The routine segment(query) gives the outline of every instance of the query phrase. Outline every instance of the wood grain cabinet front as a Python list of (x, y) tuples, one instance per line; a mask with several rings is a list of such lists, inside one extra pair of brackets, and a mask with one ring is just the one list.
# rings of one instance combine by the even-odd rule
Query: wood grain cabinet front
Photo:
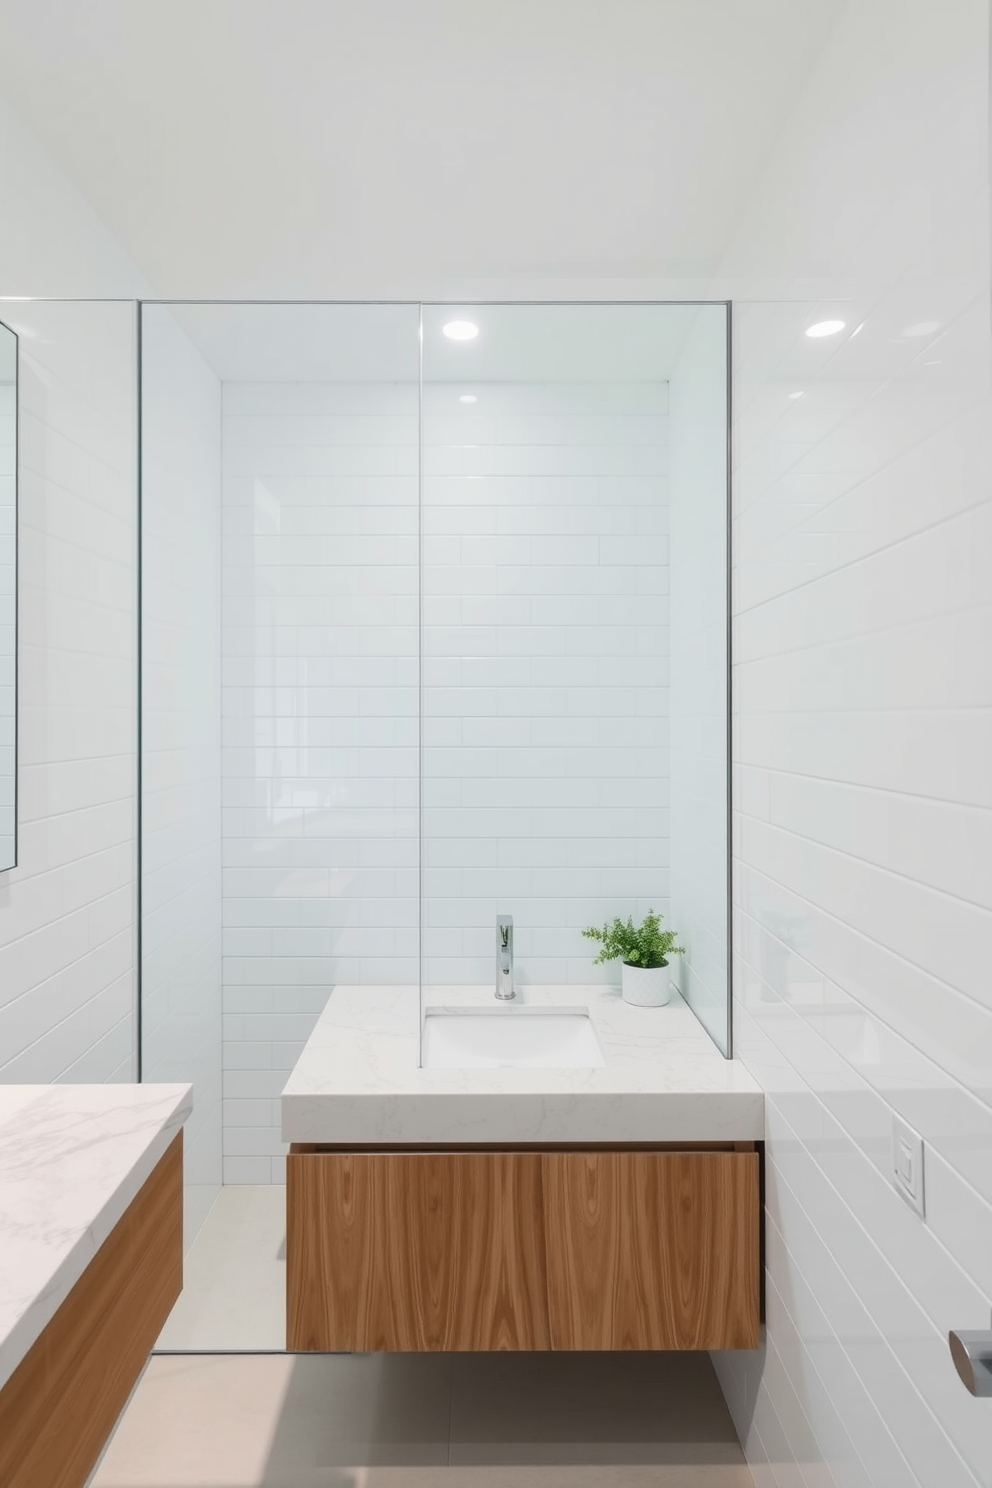
[(748, 1348), (758, 1346), (760, 1297), (759, 1155), (752, 1150), (514, 1150), (362, 1152), (293, 1148), (287, 1169), (287, 1348), (302, 1351), (591, 1350)]
[(0, 1488), (83, 1488), (183, 1285), (183, 1139), (180, 1131), (41, 1334), (0, 1391)]

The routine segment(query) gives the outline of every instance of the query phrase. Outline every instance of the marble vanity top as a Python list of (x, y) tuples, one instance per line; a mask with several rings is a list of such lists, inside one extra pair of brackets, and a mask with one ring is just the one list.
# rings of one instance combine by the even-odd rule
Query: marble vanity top
[[(526, 988), (517, 993), (523, 1006), (587, 1007), (607, 1062), (604, 1067), (561, 1069), (424, 1069), (419, 1067), (420, 998), (417, 987), (335, 987), (282, 1095), (282, 1135), (287, 1142), (386, 1144), (762, 1140), (765, 1132), (762, 1090), (740, 1064), (722, 1056), (686, 1004), (675, 994), (665, 1008), (640, 1008), (624, 1003), (618, 991), (606, 986)], [(430, 1006), (499, 1006), (476, 989), (443, 988), (432, 993)]]
[(6, 1382), (46, 1326), (174, 1138), (192, 1108), (192, 1087), (178, 1084), (0, 1086), (0, 1388)]

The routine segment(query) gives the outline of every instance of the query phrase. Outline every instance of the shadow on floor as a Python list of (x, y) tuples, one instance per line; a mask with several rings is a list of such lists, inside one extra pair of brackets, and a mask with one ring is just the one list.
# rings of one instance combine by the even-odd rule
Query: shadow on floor
[(158, 1355), (150, 1361), (93, 1479), (92, 1488), (754, 1488), (707, 1354), (483, 1354), (315, 1355), (231, 1354)]
[[(658, 1483), (748, 1483), (743, 1454), (707, 1353), (632, 1353), (337, 1356), (329, 1372), (327, 1356), (295, 1356), (267, 1466), (264, 1488), (282, 1488), (300, 1468), (298, 1421), (323, 1419), (312, 1440), (315, 1454), (306, 1467), (447, 1467), (467, 1470), (466, 1482), (523, 1482), (519, 1474), (507, 1477), (506, 1468), (666, 1467), (698, 1470), (677, 1475), (657, 1474), (643, 1480)], [(332, 1373), (352, 1398), (349, 1404), (337, 1391), (333, 1410), (326, 1396)], [(392, 1474), (370, 1479), (349, 1475), (341, 1484), (390, 1483)], [(502, 1468), (497, 1478), (471, 1470)], [(726, 1478), (711, 1476), (719, 1468), (733, 1470)]]

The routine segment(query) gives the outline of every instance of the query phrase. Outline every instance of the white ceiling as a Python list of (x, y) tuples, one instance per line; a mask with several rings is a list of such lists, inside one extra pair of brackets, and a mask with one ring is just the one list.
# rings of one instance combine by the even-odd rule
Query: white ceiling
[(177, 0), (0, 0), (0, 88), (45, 141), (160, 294), (181, 297), (333, 297), (480, 294), (480, 284), (546, 282), (551, 293), (565, 281), (703, 278), (714, 270), (736, 218), (846, 0)]
[[(600, 381), (619, 382), (664, 381), (671, 375), (690, 326), (698, 313), (723, 315), (722, 309), (681, 305), (527, 306), (489, 305), (425, 306), (423, 313), (423, 360), (425, 381), (449, 383)], [(310, 305), (223, 304), (146, 306), (145, 316), (175, 315), (219, 377), (226, 381), (417, 381), (419, 368), (419, 313), (417, 305)], [(477, 339), (455, 343), (443, 334), (443, 325), (453, 319), (469, 319), (480, 328)]]

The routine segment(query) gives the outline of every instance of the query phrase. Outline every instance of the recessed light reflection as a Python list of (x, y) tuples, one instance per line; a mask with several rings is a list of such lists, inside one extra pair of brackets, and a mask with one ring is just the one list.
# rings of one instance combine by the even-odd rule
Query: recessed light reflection
[(808, 338), (820, 338), (835, 335), (845, 328), (846, 322), (834, 319), (832, 320), (825, 320), (814, 324), (806, 329), (805, 333)]
[(929, 320), (913, 324), (904, 328), (902, 335), (908, 338), (924, 337), (933, 334), (941, 328), (941, 322), (936, 320)]
[(790, 393), (788, 396), (790, 400), (795, 400), (802, 399), (805, 395), (804, 391), (801, 390)]
[(459, 396), (459, 402), (468, 405), (475, 404), (478, 400), (476, 395), (470, 394), (464, 394)]
[(479, 328), (475, 323), (465, 320), (455, 320), (444, 324), (443, 329), (444, 335), (450, 339), (458, 341), (468, 341), (476, 338), (479, 333)]

